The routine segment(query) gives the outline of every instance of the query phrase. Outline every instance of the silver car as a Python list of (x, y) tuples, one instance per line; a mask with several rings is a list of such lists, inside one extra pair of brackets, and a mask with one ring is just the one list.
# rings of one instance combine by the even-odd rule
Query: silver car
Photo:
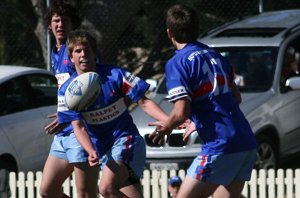
[(0, 169), (11, 171), (25, 171), (23, 172), (42, 170), (44, 164), (49, 152), (51, 142), (53, 137), (44, 133), (44, 128), (51, 120), (47, 119), (47, 115), (52, 114), (56, 112), (57, 96), (57, 79), (47, 70), (28, 67), (16, 66), (6, 66), (0, 65)]
[[(287, 10), (262, 13), (256, 16), (248, 17), (232, 21), (210, 30), (199, 37), (199, 41), (212, 47), (228, 58), (235, 69), (236, 73), (236, 82), (239, 86), (242, 96), (243, 101), (240, 106), (243, 112), (250, 123), (258, 142), (258, 157), (256, 168), (275, 168), (287, 158), (292, 156), (300, 151), (300, 88), (299, 65), (300, 43), (300, 10)], [(154, 169), (165, 169), (186, 167), (197, 154), (200, 150), (201, 142), (196, 133), (192, 134), (186, 144), (182, 140), (182, 135), (183, 131), (175, 130), (172, 134), (169, 142), (162, 145), (153, 144), (147, 136), (155, 129), (146, 125), (153, 120), (136, 107), (131, 113), (140, 132), (144, 136), (147, 146), (147, 165)], [(171, 104), (165, 99), (166, 95), (164, 77), (159, 83), (151, 97), (166, 111), (170, 112), (171, 108)], [(294, 64), (297, 68), (293, 75), (286, 76), (286, 71), (287, 56), (292, 53), (295, 59)]]

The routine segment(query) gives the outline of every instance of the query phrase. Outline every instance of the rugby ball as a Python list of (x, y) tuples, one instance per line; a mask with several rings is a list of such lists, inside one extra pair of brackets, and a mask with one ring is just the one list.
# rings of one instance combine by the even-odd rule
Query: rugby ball
[(80, 75), (79, 75), (72, 80), (68, 86), (65, 93), (65, 99), (66, 105), (68, 109), (77, 111), (81, 111), (95, 102), (96, 99), (100, 93), (101, 89), (100, 82), (100, 78), (98, 74), (94, 72), (87, 72)]

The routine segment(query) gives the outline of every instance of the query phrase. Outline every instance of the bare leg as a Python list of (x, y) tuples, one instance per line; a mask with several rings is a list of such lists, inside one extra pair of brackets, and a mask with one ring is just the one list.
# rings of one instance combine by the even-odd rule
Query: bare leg
[(212, 195), (216, 189), (217, 189), (218, 185), (206, 182), (201, 182), (197, 180), (187, 176), (184, 180), (179, 190), (177, 198), (206, 198)]
[(42, 180), (40, 190), (40, 194), (42, 197), (53, 198), (51, 197), (56, 198), (62, 196), (62, 185), (65, 180), (70, 176), (73, 170), (73, 165), (70, 165), (67, 160), (57, 158), (53, 156), (49, 155), (47, 159), (44, 167)]
[(244, 184), (246, 182), (234, 181), (230, 184), (230, 185), (226, 187), (224, 186), (220, 186), (218, 187), (213, 195), (213, 198), (240, 198), (242, 190), (243, 190)]
[(137, 198), (142, 197), (142, 191), (140, 185), (141, 184), (129, 184), (128, 181), (129, 173), (126, 165), (120, 162), (111, 161), (110, 160), (104, 168), (102, 173), (102, 177), (99, 188), (101, 195), (107, 198), (124, 197), (124, 196), (131, 197), (135, 197)]
[(124, 187), (121, 187), (120, 191), (125, 195), (130, 198), (132, 197), (137, 198), (141, 198), (143, 197), (143, 193), (141, 183), (135, 183), (133, 184), (127, 181), (126, 183), (125, 181)]
[(97, 198), (98, 196), (98, 190), (97, 188), (98, 184), (97, 184), (99, 177), (99, 166), (92, 167), (87, 163), (76, 163), (75, 165), (74, 163), (75, 178), (77, 193), (77, 197), (80, 198)]

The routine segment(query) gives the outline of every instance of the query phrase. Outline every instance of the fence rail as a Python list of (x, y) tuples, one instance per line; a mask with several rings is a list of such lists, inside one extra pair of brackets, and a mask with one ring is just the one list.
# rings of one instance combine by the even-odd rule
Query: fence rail
[[(258, 170), (260, 171), (253, 170), (251, 180), (245, 184), (245, 186), (242, 192), (243, 196), (249, 198), (300, 198), (300, 169), (293, 170), (289, 169), (285, 170), (281, 169), (275, 170), (271, 169), (269, 170)], [(159, 170), (145, 170), (141, 181), (143, 188), (144, 198), (168, 198), (167, 183), (169, 176), (178, 175), (184, 180), (185, 174), (185, 170), (178, 170), (180, 171), (172, 170), (169, 171), (165, 170), (157, 171)], [(9, 182), (11, 193), (11, 198), (39, 198), (39, 189), (43, 172), (27, 172), (29, 173), (20, 172), (17, 174), (12, 172), (9, 176)], [(71, 197), (76, 198), (76, 193), (75, 182), (72, 175), (63, 183), (63, 191)], [(100, 173), (100, 179), (101, 177), (101, 171)]]

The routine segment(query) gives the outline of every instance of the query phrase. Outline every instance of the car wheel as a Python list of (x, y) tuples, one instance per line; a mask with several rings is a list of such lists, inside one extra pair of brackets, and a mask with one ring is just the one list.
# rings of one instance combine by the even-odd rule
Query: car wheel
[(261, 135), (257, 136), (258, 149), (257, 154), (257, 160), (255, 166), (256, 169), (266, 169), (264, 170), (271, 169), (276, 169), (277, 165), (277, 157), (276, 153), (275, 146), (274, 142), (270, 138), (265, 135)]

